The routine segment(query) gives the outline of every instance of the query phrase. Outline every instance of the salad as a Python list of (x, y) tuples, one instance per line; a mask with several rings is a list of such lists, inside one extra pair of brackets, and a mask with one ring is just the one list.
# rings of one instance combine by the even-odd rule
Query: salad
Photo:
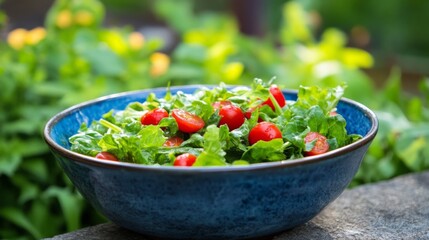
[(148, 96), (145, 102), (132, 102), (123, 110), (112, 110), (104, 114), (100, 120), (82, 124), (78, 132), (69, 139), (72, 151), (100, 159), (150, 165), (179, 166), (183, 167), (198, 166), (217, 166), (240, 165), (293, 159), (322, 154), (354, 142), (362, 136), (347, 133), (345, 119), (336, 112), (336, 106), (345, 91), (343, 86), (329, 89), (300, 86), (297, 101), (287, 101), (277, 85), (256, 78), (251, 87), (228, 87), (222, 84), (213, 88), (201, 88), (191, 95), (179, 91), (173, 96), (169, 90), (163, 98), (157, 98), (153, 93)]

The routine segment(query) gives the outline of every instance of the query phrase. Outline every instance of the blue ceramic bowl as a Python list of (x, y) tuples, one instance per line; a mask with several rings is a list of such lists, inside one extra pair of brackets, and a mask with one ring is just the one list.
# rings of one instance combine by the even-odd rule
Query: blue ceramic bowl
[[(360, 134), (363, 138), (349, 145), (322, 155), (293, 160), (256, 164), (248, 166), (183, 168), (150, 166), (99, 160), (70, 151), (69, 137), (76, 133), (82, 123), (100, 119), (102, 114), (112, 109), (124, 109), (129, 102), (142, 101), (153, 91), (159, 98), (164, 96), (166, 89), (162, 88), (116, 94), (74, 106), (53, 117), (47, 124), (44, 131), (44, 137), (61, 167), (84, 197), (101, 213), (113, 222), (123, 227), (146, 235), (164, 238), (201, 239), (252, 238), (274, 234), (307, 222), (315, 216), (326, 206), (340, 195), (353, 178), (370, 143), (375, 136), (378, 128), (378, 124), (375, 114), (365, 106), (350, 100), (342, 99), (338, 106), (338, 112), (346, 118), (348, 132)], [(172, 94), (180, 90), (186, 93), (192, 93), (200, 86), (171, 87)], [(283, 91), (288, 100), (296, 100), (296, 91)]]

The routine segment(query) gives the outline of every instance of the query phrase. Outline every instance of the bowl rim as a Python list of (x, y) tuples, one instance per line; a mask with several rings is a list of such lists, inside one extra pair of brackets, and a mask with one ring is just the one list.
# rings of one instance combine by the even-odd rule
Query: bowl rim
[[(56, 114), (46, 122), (43, 132), (43, 137), (45, 141), (50, 147), (51, 151), (55, 151), (65, 158), (70, 159), (76, 162), (101, 167), (119, 169), (123, 169), (135, 171), (150, 171), (178, 173), (197, 173), (250, 171), (263, 170), (275, 168), (287, 168), (309, 164), (331, 159), (357, 149), (371, 142), (376, 136), (378, 129), (378, 120), (376, 114), (366, 106), (356, 101), (343, 97), (340, 101), (356, 107), (371, 120), (371, 126), (367, 134), (355, 142), (320, 155), (288, 160), (270, 162), (256, 163), (248, 165), (226, 166), (184, 167), (165, 166), (155, 165), (147, 165), (124, 162), (120, 162), (100, 160), (89, 156), (74, 152), (61, 146), (50, 137), (53, 126), (66, 116), (71, 114), (86, 106), (94, 105), (107, 100), (142, 93), (148, 93), (160, 91), (165, 91), (167, 87), (158, 87), (117, 93), (111, 94), (83, 102), (72, 106)], [(216, 85), (203, 85), (193, 85), (173, 86), (169, 89), (175, 91), (190, 90), (196, 90), (200, 88), (209, 88), (216, 87)], [(285, 89), (281, 91), (284, 94), (297, 94), (298, 90)], [(228, 85), (228, 87), (247, 87), (243, 85)]]

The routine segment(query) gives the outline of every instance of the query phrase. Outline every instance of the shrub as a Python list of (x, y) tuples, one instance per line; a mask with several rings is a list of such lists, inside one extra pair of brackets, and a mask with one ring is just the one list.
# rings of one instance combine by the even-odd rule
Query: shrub
[[(256, 77), (266, 79), (277, 77), (276, 83), (286, 88), (295, 88), (301, 84), (310, 85), (336, 86), (345, 82), (348, 86), (346, 96), (361, 102), (376, 110), (380, 121), (380, 130), (351, 186), (387, 179), (407, 172), (418, 171), (429, 168), (429, 152), (426, 146), (429, 139), (428, 123), (429, 79), (421, 81), (421, 97), (407, 95), (401, 91), (401, 79), (399, 70), (393, 71), (385, 88), (381, 91), (375, 88), (372, 81), (361, 69), (373, 66), (373, 60), (370, 54), (362, 50), (348, 47), (345, 35), (337, 29), (329, 29), (323, 32), (320, 39), (315, 38), (307, 21), (306, 12), (295, 2), (284, 5), (281, 31), (263, 39), (255, 39), (241, 34), (235, 21), (231, 16), (219, 14), (193, 14), (191, 1), (157, 0), (154, 5), (157, 15), (182, 37), (170, 54), (161, 53), (162, 40), (148, 40), (140, 33), (128, 27), (103, 27), (104, 7), (99, 1), (57, 0), (47, 15), (45, 26), (29, 30), (17, 29), (10, 32), (5, 40), (0, 42), (0, 109), (0, 187), (2, 191), (0, 210), (0, 238), (39, 238), (54, 235), (104, 221), (82, 198), (58, 167), (42, 138), (42, 129), (47, 120), (62, 109), (83, 101), (116, 92), (161, 86), (199, 83), (216, 84), (221, 81), (231, 84), (248, 84)], [(4, 21), (0, 13), (0, 27)], [(165, 14), (177, 11), (173, 16)]]

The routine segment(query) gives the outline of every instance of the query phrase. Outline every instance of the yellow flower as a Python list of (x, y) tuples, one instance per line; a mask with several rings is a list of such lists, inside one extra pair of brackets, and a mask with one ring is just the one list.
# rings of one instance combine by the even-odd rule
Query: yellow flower
[(123, 37), (123, 35), (118, 31), (114, 29), (110, 29), (112, 30), (102, 31), (101, 34), (101, 41), (108, 45), (114, 52), (120, 55), (124, 54), (128, 49), (127, 43), (127, 39)]
[(134, 32), (130, 34), (128, 40), (130, 47), (133, 50), (139, 50), (143, 47), (144, 43), (145, 40), (143, 35), (141, 33), (137, 32)]
[(37, 44), (46, 37), (46, 30), (42, 27), (38, 27), (33, 29), (32, 30), (27, 32), (26, 41), (27, 44), (30, 45), (35, 45)]
[(222, 71), (223, 80), (227, 83), (231, 83), (230, 84), (237, 82), (242, 74), (244, 69), (244, 65), (240, 62), (234, 62), (226, 64), (223, 68)]
[(85, 10), (80, 10), (75, 14), (74, 19), (75, 23), (81, 26), (89, 26), (93, 24), (94, 23), (94, 19), (93, 15), (89, 12)]
[(158, 53), (153, 53), (150, 57), (150, 61), (152, 65), (150, 71), (151, 76), (156, 77), (164, 74), (168, 69), (170, 62), (170, 58), (165, 54), (157, 52)]
[(62, 29), (70, 27), (72, 24), (72, 13), (68, 10), (63, 10), (59, 12), (56, 19), (56, 26)]
[(15, 49), (18, 50), (22, 49), (25, 45), (27, 34), (27, 30), (20, 28), (19, 28), (10, 32), (8, 36), (7, 40), (10, 46)]

